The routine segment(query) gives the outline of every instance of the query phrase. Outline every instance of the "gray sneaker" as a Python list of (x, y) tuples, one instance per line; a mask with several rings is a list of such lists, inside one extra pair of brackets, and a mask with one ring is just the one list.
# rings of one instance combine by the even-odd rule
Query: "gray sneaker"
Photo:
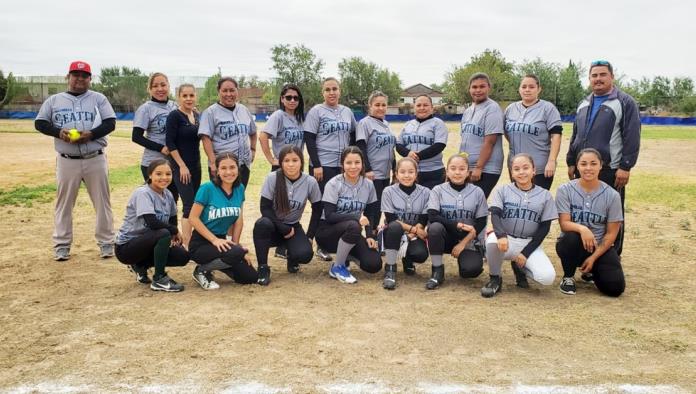
[(321, 248), (317, 248), (316, 252), (316, 256), (323, 261), (328, 262), (332, 261), (333, 259), (330, 254), (326, 252), (322, 249)]
[(54, 260), (57, 261), (65, 261), (69, 259), (70, 257), (70, 248), (68, 247), (59, 247), (55, 249), (54, 254)]
[(207, 272), (200, 270), (200, 266), (196, 266), (194, 270), (192, 275), (194, 280), (200, 285), (202, 289), (207, 290), (216, 290), (221, 287), (214, 281), (214, 278), (211, 272)]
[(112, 244), (102, 244), (104, 245), (100, 245), (100, 257), (104, 259), (113, 257), (114, 255), (114, 245)]

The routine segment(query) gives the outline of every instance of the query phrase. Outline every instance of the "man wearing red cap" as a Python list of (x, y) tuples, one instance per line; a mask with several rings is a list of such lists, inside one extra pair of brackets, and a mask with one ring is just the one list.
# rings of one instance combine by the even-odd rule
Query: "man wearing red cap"
[(82, 60), (70, 63), (68, 77), (68, 91), (51, 96), (43, 103), (35, 121), (35, 128), (42, 133), (54, 137), (54, 145), (57, 152), (56, 169), (57, 193), (54, 222), (55, 226), (53, 236), (55, 261), (64, 261), (69, 259), (73, 239), (72, 226), (72, 210), (75, 204), (80, 185), (83, 180), (97, 214), (95, 236), (100, 248), (100, 257), (105, 258), (114, 256), (114, 237), (107, 162), (104, 150), (107, 145), (106, 136), (115, 129), (116, 116), (112, 107), (103, 94), (89, 90), (91, 79), (91, 66)]

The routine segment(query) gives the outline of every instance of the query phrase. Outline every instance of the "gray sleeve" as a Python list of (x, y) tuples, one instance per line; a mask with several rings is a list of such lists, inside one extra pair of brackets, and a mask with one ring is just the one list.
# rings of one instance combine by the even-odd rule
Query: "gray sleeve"
[(271, 172), (265, 179), (261, 191), (261, 196), (270, 200), (273, 200), (273, 194), (274, 196), (276, 177), (277, 177), (276, 172)]
[(368, 123), (368, 118), (364, 118), (358, 125), (356, 131), (356, 141), (360, 141), (363, 140), (367, 142), (368, 141), (371, 129)]
[(551, 130), (553, 128), (557, 126), (561, 126), (562, 122), (559, 110), (551, 103), (549, 102), (546, 107), (547, 111), (546, 118), (545, 116), (547, 130)]
[(97, 100), (97, 109), (99, 112), (102, 120), (110, 119), (113, 118), (117, 118), (113, 108), (108, 100), (104, 95), (100, 94)]
[(133, 127), (138, 127), (147, 130), (149, 127), (149, 122), (150, 124), (148, 106), (144, 104), (137, 109), (134, 115), (133, 122)]
[(281, 114), (276, 111), (270, 116), (265, 125), (263, 132), (273, 137), (277, 136), (279, 131), (282, 127), (282, 117), (276, 115)]
[(372, 181), (365, 179), (369, 182), (367, 182), (369, 193), (367, 204), (370, 204), (376, 202), (377, 200), (376, 190)]
[(431, 190), (429, 194), (429, 197), (426, 212), (431, 209), (435, 210), (440, 211), (440, 202), (438, 196), (438, 188), (437, 186)]
[(357, 123), (355, 116), (355, 115), (351, 109), (349, 108), (348, 108), (351, 118), (351, 131), (356, 131)]
[(393, 188), (389, 187), (383, 191), (381, 202), (381, 211), (383, 212), (390, 213), (394, 213), (394, 208), (392, 200), (392, 195), (391, 191), (392, 189)]
[(136, 209), (136, 217), (140, 217), (147, 214), (155, 214), (154, 202), (150, 196), (146, 192), (142, 191), (144, 189), (140, 189), (134, 199), (134, 205)]
[(327, 202), (335, 205), (338, 201), (338, 192), (337, 188), (338, 186), (337, 182), (333, 182), (333, 179), (326, 183), (322, 200), (322, 201)]
[(488, 204), (487, 204), (484, 192), (479, 188), (476, 189), (478, 189), (475, 193), (475, 197), (478, 198), (478, 202), (477, 206), (476, 215), (475, 213), (476, 218), (479, 218), (488, 216)]
[(434, 135), (434, 143), (440, 143), (447, 144), (448, 136), (448, 131), (445, 123), (441, 121), (437, 121), (435, 126)]
[(499, 187), (498, 187), (494, 190), (490, 206), (492, 207), (496, 207), (502, 209), (503, 209), (503, 204), (504, 198), (503, 194), (505, 193), (506, 186), (501, 186)]
[(249, 127), (250, 125), (249, 135), (253, 135), (256, 134), (257, 130), (257, 128), (255, 120), (255, 116), (245, 107), (245, 112), (246, 110), (248, 117), (249, 115), (250, 123)]
[(37, 115), (36, 120), (45, 120), (52, 123), (52, 106), (55, 96), (50, 96), (47, 100), (43, 102)]
[(545, 221), (554, 220), (558, 219), (558, 213), (554, 201), (549, 191), (543, 194), (546, 197), (541, 215), (541, 222)]
[(565, 213), (570, 213), (570, 204), (568, 191), (569, 187), (569, 184), (565, 184), (557, 189), (556, 198), (556, 206), (558, 214)]
[(304, 131), (309, 132), (313, 134), (318, 134), (319, 122), (318, 111), (313, 107), (308, 113), (303, 124)]
[(622, 211), (621, 206), (620, 196), (618, 192), (616, 192), (612, 189), (611, 197), (608, 202), (607, 213), (607, 222), (620, 222), (624, 220)]
[(314, 203), (322, 200), (322, 195), (318, 183), (315, 178), (311, 177), (308, 177), (309, 187), (309, 199), (311, 203)]
[(200, 116), (199, 122), (198, 135), (205, 135), (211, 138), (214, 132), (215, 126), (212, 112), (210, 107), (203, 111), (203, 112)]
[(497, 104), (493, 104), (490, 110), (486, 112), (484, 123), (484, 132), (486, 136), (494, 134), (503, 134), (504, 130), (503, 120), (504, 118), (502, 112)]

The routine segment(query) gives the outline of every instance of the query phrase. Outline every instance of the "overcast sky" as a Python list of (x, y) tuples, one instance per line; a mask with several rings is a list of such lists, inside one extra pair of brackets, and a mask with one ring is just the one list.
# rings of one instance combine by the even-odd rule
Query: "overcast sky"
[(161, 71), (171, 75), (209, 76), (219, 67), (228, 75), (257, 75), (263, 79), (272, 77), (270, 48), (279, 43), (304, 44), (325, 61), (325, 76), (336, 75), (338, 62), (344, 57), (359, 56), (399, 73), (405, 86), (420, 82), (427, 84), (442, 82), (447, 71), (488, 48), (497, 49), (510, 61), (518, 62), (536, 57), (563, 64), (572, 59), (586, 66), (593, 60), (606, 59), (614, 63), (617, 73), (632, 78), (660, 75), (696, 77), (696, 22), (696, 3), (682, 0), (640, 1), (579, 0), (537, 1), (424, 1), (400, 0), (226, 1), (201, 0), (185, 2), (137, 0), (76, 2), (72, 1), (9, 0), (4, 2), (0, 16), (0, 69), (20, 75), (65, 75), (69, 61), (80, 59), (91, 63), (95, 74), (103, 66), (122, 65), (137, 67), (146, 72)]

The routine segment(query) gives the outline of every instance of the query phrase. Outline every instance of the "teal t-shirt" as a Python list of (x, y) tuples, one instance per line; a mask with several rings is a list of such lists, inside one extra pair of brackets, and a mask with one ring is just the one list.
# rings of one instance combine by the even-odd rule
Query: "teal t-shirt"
[(232, 190), (232, 195), (228, 196), (222, 189), (211, 182), (208, 182), (200, 186), (194, 200), (194, 202), (203, 206), (203, 208), (200, 219), (207, 228), (215, 235), (220, 236), (227, 234), (228, 229), (234, 224), (241, 214), (241, 209), (244, 201), (245, 187), (241, 184)]

